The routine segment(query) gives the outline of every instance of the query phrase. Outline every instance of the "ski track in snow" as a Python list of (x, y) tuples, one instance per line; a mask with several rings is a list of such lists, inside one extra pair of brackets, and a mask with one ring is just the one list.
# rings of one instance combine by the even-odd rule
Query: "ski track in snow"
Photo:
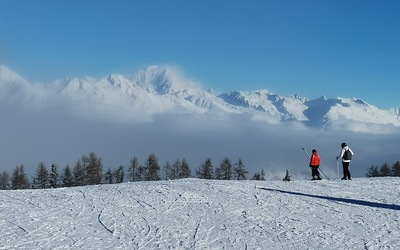
[(14, 190), (0, 191), (0, 249), (368, 249), (400, 249), (400, 191), (398, 178), (361, 178), (350, 181), (340, 181), (336, 180), (315, 182), (305, 181), (224, 181), (189, 179), (170, 181), (127, 183), (115, 185), (106, 185), (40, 190)]

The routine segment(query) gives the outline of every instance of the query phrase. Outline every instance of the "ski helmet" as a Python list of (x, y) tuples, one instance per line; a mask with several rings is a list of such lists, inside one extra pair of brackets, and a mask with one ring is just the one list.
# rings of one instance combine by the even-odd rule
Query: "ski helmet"
[(342, 143), (341, 146), (343, 148), (347, 146), (347, 144), (346, 143)]

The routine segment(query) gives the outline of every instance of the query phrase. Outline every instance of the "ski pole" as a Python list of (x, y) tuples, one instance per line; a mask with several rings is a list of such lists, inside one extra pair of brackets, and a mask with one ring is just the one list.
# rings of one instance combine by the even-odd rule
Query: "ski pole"
[(340, 179), (339, 174), (339, 170), (338, 159), (336, 163), (337, 171), (337, 178)]
[[(323, 174), (325, 178), (329, 180), (328, 176), (321, 170), (321, 167), (319, 167), (319, 171)], [(308, 157), (309, 158), (310, 158), (309, 154), (307, 152), (304, 148), (303, 146), (302, 148), (303, 150)]]

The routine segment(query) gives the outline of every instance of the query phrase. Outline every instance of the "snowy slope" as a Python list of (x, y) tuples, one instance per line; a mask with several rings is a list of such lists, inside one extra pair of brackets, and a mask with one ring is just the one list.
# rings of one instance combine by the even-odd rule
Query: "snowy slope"
[[(313, 127), (343, 129), (360, 132), (369, 132), (369, 127), (364, 124), (400, 127), (400, 116), (398, 108), (382, 110), (362, 100), (355, 98), (329, 98), (323, 97), (312, 100), (294, 95), (283, 97), (265, 90), (251, 91), (234, 91), (217, 95), (212, 92), (204, 90), (193, 81), (184, 76), (180, 71), (174, 68), (165, 66), (151, 66), (134, 74), (130, 77), (114, 74), (98, 79), (87, 77), (58, 80), (50, 84), (31, 84), (4, 66), (0, 66), (0, 101), (12, 100), (16, 103), (20, 102), (28, 106), (32, 103), (36, 106), (46, 106), (49, 99), (52, 105), (66, 105), (71, 113), (98, 117), (111, 120), (125, 120), (129, 122), (136, 122), (140, 120), (150, 121), (154, 115), (175, 113), (184, 114), (205, 114), (220, 115), (241, 114), (252, 119), (263, 120), (272, 123), (291, 121), (297, 121)], [(382, 127), (377, 127), (372, 132), (380, 131)]]
[(48, 190), (32, 190), (0, 191), (0, 249), (370, 249), (400, 249), (400, 204), (398, 178), (356, 178), (351, 181), (321, 181), (317, 182), (293, 180), (289, 182), (277, 181), (225, 181), (190, 179), (170, 181), (127, 183), (112, 185), (89, 186)]

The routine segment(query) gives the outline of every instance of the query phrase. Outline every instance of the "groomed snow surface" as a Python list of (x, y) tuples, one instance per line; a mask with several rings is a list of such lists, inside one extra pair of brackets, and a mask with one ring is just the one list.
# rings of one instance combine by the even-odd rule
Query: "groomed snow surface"
[(226, 181), (191, 179), (168, 181), (127, 183), (119, 184), (40, 190), (12, 190), (0, 191), (0, 249), (302, 249), (400, 249), (400, 178), (360, 178), (349, 181), (331, 180), (314, 181), (294, 180), (289, 182), (277, 181)]

